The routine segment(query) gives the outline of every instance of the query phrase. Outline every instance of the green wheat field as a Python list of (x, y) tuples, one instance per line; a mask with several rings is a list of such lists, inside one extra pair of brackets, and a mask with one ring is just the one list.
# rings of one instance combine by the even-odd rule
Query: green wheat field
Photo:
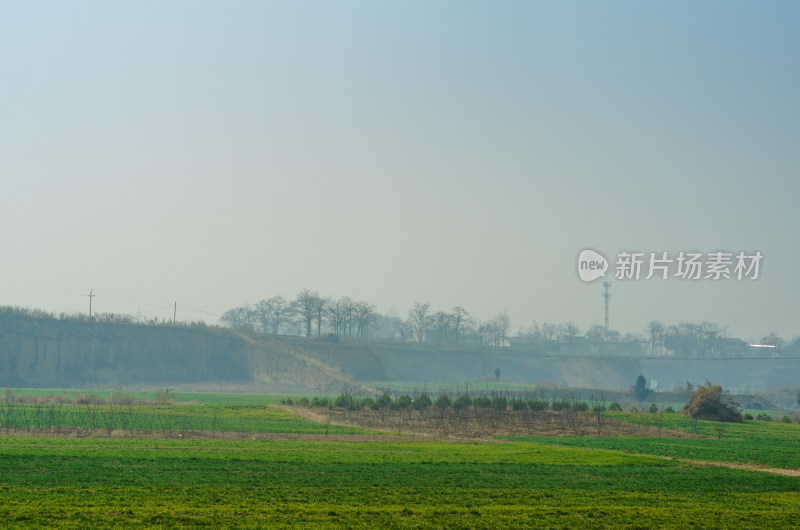
[[(510, 527), (574, 528), (800, 528), (800, 477), (767, 470), (716, 466), (711, 463), (742, 463), (793, 470), (800, 468), (800, 425), (758, 421), (729, 426), (721, 433), (716, 425), (700, 421), (692, 438), (572, 437), (493, 439), (475, 442), (381, 441), (381, 432), (359, 440), (359, 431), (336, 427), (336, 433), (352, 435), (352, 439), (303, 439), (303, 435), (331, 432), (333, 428), (298, 418), (274, 406), (280, 396), (175, 395), (181, 404), (140, 406), (136, 430), (105, 432), (101, 425), (92, 435), (67, 425), (83, 410), (65, 403), (49, 428), (44, 419), (37, 429), (35, 406), (46, 416), (50, 403), (5, 403), (0, 413), (0, 461), (0, 526), (9, 528), (212, 527), (260, 527), (487, 528)], [(199, 438), (176, 430), (169, 436), (153, 436), (156, 426), (166, 425), (156, 414), (177, 418), (193, 414), (192, 428), (215, 426), (215, 435)], [(273, 430), (298, 436), (294, 439), (251, 439), (249, 432)], [(676, 415), (664, 414), (661, 422), (682, 425)], [(115, 407), (110, 404), (96, 404), (99, 415)], [(151, 428), (151, 436), (133, 435)]]

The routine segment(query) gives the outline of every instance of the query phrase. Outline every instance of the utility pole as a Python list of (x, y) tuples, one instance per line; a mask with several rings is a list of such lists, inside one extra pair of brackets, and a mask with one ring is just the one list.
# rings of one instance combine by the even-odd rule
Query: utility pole
[(603, 295), (605, 308), (605, 328), (606, 336), (608, 336), (609, 330), (609, 305), (611, 294), (610, 296), (609, 290), (611, 283), (607, 281), (603, 282), (604, 291)]
[(95, 295), (93, 294), (93, 290), (90, 290), (90, 292), (88, 296), (89, 298), (89, 317), (91, 320), (92, 316), (92, 298), (97, 295)]
[(176, 322), (177, 303), (176, 301), (174, 304), (173, 321), (173, 325), (177, 324), (176, 323)]

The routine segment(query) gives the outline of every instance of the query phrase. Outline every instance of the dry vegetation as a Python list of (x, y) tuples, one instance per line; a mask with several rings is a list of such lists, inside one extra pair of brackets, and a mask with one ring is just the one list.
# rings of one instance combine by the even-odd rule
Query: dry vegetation
[(284, 409), (315, 422), (404, 435), (414, 435), (432, 439), (487, 439), (499, 436), (640, 436), (689, 437), (686, 432), (663, 429), (654, 424), (635, 424), (608, 417), (606, 406), (596, 406), (590, 410), (584, 402), (556, 401), (552, 402), (511, 400), (496, 396), (471, 399), (465, 396), (454, 401), (439, 399), (433, 403), (424, 395), (413, 400), (403, 396), (393, 402), (386, 395), (374, 402), (359, 402), (348, 396), (341, 396), (332, 402), (309, 402), (305, 400), (297, 404), (287, 403), (283, 405)]
[(687, 384), (690, 397), (689, 401), (684, 407), (682, 413), (694, 419), (735, 423), (742, 423), (743, 419), (741, 414), (737, 408), (738, 404), (724, 391), (720, 385), (713, 385), (707, 381), (705, 385), (699, 385), (696, 389)]

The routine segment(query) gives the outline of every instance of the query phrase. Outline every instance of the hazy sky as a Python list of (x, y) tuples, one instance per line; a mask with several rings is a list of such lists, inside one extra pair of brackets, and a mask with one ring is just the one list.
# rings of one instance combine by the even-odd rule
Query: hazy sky
[(193, 1), (7, 1), (0, 4), (0, 304), (39, 307), (53, 311), (87, 311), (89, 288), (95, 291), (94, 310), (170, 317), (176, 300), (180, 318), (215, 320), (226, 309), (279, 294), (291, 298), (303, 287), (332, 296), (350, 295), (404, 315), (414, 300), (430, 302), (434, 311), (460, 305), (482, 320), (507, 309), (515, 331), (533, 321), (575, 321), (582, 331), (603, 321), (602, 285), (581, 283), (576, 272), (577, 253), (587, 245), (612, 258), (620, 251), (760, 251), (764, 256), (758, 281), (614, 280), (610, 325), (623, 331), (641, 332), (649, 319), (727, 323), (735, 336), (757, 337), (774, 330), (789, 338), (800, 334), (798, 314), (800, 242), (797, 237), (800, 151), (800, 2), (746, 2), (320, 1), (201, 2)]

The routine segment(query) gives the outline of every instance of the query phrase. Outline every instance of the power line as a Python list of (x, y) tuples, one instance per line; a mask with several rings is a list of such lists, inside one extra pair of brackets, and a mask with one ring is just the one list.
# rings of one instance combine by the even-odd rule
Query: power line
[(176, 303), (176, 306), (179, 307), (200, 313), (207, 314), (205, 315), (213, 316), (218, 318), (221, 315), (214, 313), (213, 313), (206, 311), (179, 304)]

